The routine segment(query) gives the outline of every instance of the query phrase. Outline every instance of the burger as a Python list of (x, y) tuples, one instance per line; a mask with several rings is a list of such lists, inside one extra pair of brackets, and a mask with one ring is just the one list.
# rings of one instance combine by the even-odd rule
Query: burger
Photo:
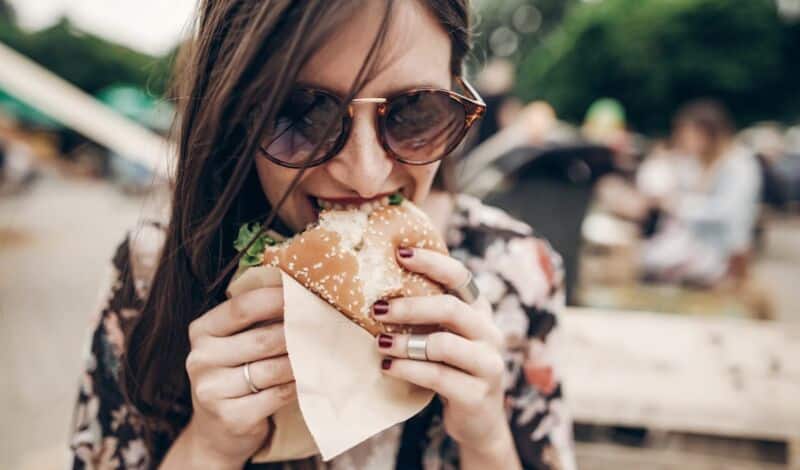
[(426, 214), (400, 194), (395, 194), (357, 208), (344, 208), (323, 203), (320, 208), (319, 219), (291, 238), (285, 239), (271, 230), (263, 234), (261, 224), (247, 224), (241, 227), (234, 247), (243, 253), (240, 259), (240, 271), (253, 266), (273, 266), (279, 268), (309, 290), (330, 304), (346, 317), (374, 336), (383, 333), (429, 333), (439, 328), (434, 325), (398, 325), (379, 322), (371, 314), (372, 306), (376, 301), (402, 297), (436, 295), (444, 293), (442, 286), (419, 274), (406, 270), (397, 263), (396, 254), (398, 247), (423, 248), (447, 254), (446, 244)]

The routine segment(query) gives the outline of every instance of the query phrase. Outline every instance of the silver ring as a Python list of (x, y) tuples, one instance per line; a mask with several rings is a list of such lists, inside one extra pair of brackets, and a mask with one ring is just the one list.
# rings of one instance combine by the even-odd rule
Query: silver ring
[(427, 345), (428, 335), (423, 335), (413, 334), (408, 337), (407, 346), (407, 355), (409, 359), (424, 361), (428, 361), (427, 350)]
[(250, 390), (254, 394), (259, 393), (261, 390), (256, 387), (251, 378), (250, 369), (250, 363), (245, 363), (243, 367), (243, 373), (245, 381)]
[(468, 279), (460, 286), (450, 291), (457, 296), (467, 304), (471, 304), (477, 300), (480, 295), (480, 291), (475, 282), (472, 273), (468, 271)]

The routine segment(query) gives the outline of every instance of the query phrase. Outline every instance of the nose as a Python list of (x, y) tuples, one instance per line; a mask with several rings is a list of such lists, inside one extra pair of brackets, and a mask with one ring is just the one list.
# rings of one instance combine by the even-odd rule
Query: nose
[(347, 142), (338, 155), (327, 164), (330, 175), (343, 186), (352, 190), (361, 198), (370, 199), (386, 191), (386, 183), (393, 170), (395, 163), (386, 153), (380, 143), (377, 133), (375, 122), (376, 107), (372, 105), (355, 106), (351, 131)]

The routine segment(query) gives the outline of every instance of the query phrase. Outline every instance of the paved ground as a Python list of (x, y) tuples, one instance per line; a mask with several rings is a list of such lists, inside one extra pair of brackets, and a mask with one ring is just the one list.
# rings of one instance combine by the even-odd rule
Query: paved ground
[(107, 184), (80, 180), (70, 181), (50, 177), (40, 181), (26, 194), (0, 200), (0, 368), (3, 372), (0, 387), (0, 468), (18, 468), (26, 460), (31, 468), (43, 468), (41, 459), (57, 462), (62, 455), (70, 421), (71, 403), (75, 398), (80, 361), (87, 333), (88, 320), (97, 303), (98, 287), (114, 248), (128, 228), (133, 227), (142, 210), (143, 200), (123, 195)]
[[(0, 369), (3, 373), (0, 384), (0, 468), (63, 469), (71, 409), (77, 388), (77, 376), (87, 332), (86, 325), (97, 304), (98, 287), (114, 247), (145, 210), (143, 199), (125, 196), (105, 183), (46, 177), (24, 195), (0, 198)], [(757, 272), (768, 279), (768, 287), (775, 292), (779, 318), (799, 320), (796, 307), (800, 298), (796, 286), (800, 280), (800, 246), (797, 242), (800, 222), (790, 221), (776, 225), (769, 235), (770, 250), (757, 267)], [(578, 445), (581, 468), (596, 469), (617, 468), (631, 460), (626, 451), (603, 447), (602, 458), (596, 445)]]

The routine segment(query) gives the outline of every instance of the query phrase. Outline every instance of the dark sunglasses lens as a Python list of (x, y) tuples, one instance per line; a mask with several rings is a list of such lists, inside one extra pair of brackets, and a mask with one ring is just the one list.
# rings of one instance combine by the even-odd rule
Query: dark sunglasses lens
[(465, 111), (461, 103), (446, 93), (433, 91), (421, 91), (395, 98), (390, 102), (385, 119), (385, 137), (388, 147), (403, 160), (422, 163), (437, 160), (454, 147), (462, 136), (465, 125)]
[[(263, 148), (273, 159), (291, 166), (302, 166), (316, 146), (323, 143), (319, 151), (309, 163), (314, 164), (325, 158), (334, 147), (342, 131), (342, 121), (336, 117), (339, 111), (339, 104), (331, 97), (325, 94), (308, 90), (296, 90), (291, 93), (277, 115), (275, 123), (265, 139)], [(332, 121), (337, 121), (326, 140), (325, 132)]]

